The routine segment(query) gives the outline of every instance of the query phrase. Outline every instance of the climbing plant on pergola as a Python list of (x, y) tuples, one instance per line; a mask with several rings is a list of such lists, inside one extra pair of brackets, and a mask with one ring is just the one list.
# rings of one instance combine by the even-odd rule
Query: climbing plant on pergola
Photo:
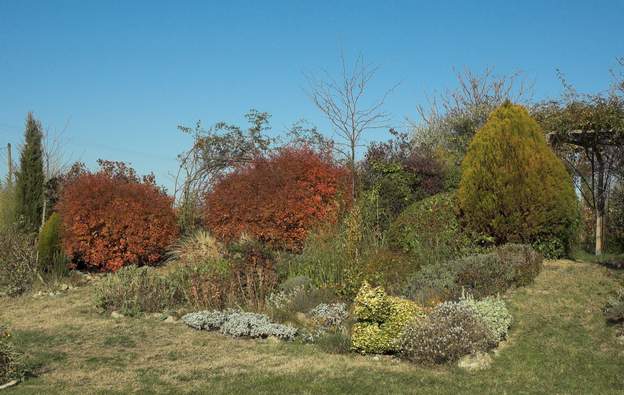
[(614, 178), (618, 176), (618, 171), (624, 164), (624, 99), (620, 96), (612, 94), (608, 96), (594, 95), (563, 102), (551, 102), (543, 104), (536, 109), (535, 114), (547, 131), (549, 142), (574, 174), (577, 188), (584, 201), (593, 210), (595, 221), (595, 252), (597, 256), (603, 252), (605, 237), (604, 232), (606, 211), (609, 194)]

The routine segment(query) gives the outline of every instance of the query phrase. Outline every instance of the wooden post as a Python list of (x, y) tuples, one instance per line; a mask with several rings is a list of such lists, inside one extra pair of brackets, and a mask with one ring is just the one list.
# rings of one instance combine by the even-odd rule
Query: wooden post
[(603, 241), (604, 219), (604, 214), (601, 210), (597, 210), (596, 218), (595, 241), (595, 255), (598, 256), (602, 254), (603, 250), (603, 245), (604, 239)]
[(7, 149), (8, 153), (7, 158), (8, 156), (8, 185), (11, 186), (12, 184), (13, 174), (13, 170), (12, 155), (11, 144), (7, 142)]

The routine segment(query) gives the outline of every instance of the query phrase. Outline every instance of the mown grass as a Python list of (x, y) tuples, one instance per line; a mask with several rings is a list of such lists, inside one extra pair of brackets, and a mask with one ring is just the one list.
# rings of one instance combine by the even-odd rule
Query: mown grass
[(471, 374), (453, 366), (431, 368), (415, 366), (395, 359), (325, 353), (313, 345), (277, 343), (227, 338), (218, 334), (194, 331), (178, 324), (170, 324), (154, 318), (130, 318), (114, 319), (98, 314), (91, 303), (91, 287), (80, 288), (60, 297), (3, 299), (0, 320), (10, 323), (19, 348), (25, 350), (37, 376), (5, 392), (11, 394), (65, 393), (342, 393), (568, 393), (624, 393), (624, 345), (616, 340), (616, 328), (605, 324), (601, 310), (608, 294), (624, 280), (622, 275), (595, 264), (557, 261), (548, 263), (534, 285), (505, 294), (515, 319), (510, 338), (498, 353), (490, 369)]

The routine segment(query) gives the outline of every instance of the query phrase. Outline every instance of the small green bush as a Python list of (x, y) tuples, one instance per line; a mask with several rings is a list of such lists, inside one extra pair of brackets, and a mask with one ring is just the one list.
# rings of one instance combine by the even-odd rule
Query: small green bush
[(385, 291), (380, 287), (370, 287), (369, 283), (364, 283), (354, 302), (353, 309), (354, 316), (358, 321), (353, 325), (351, 334), (352, 350), (363, 353), (374, 353), (381, 354), (399, 351), (397, 341), (404, 327), (413, 320), (424, 317), (424, 310), (415, 303), (408, 300), (386, 295)]
[(184, 303), (195, 309), (221, 309), (237, 303), (233, 290), (231, 275), (231, 266), (229, 262), (223, 259), (217, 258), (215, 259), (205, 259), (197, 261), (199, 263), (192, 263), (188, 262), (174, 267), (173, 271), (167, 274), (168, 282), (171, 287), (183, 295)]
[(606, 320), (612, 323), (624, 322), (624, 288), (622, 288), (617, 290), (615, 294), (608, 299), (606, 304), (603, 310)]
[(462, 254), (470, 245), (470, 239), (462, 230), (456, 213), (454, 196), (449, 193), (435, 195), (417, 202), (406, 208), (392, 224), (388, 232), (388, 243), (391, 248), (411, 255), (416, 261), (425, 263), (445, 260), (454, 258)]
[(33, 237), (20, 233), (15, 227), (0, 231), (0, 294), (4, 293), (10, 296), (17, 296), (31, 289), (37, 272), (36, 261), (36, 254), (35, 241)]
[[(362, 271), (359, 264), (361, 260), (355, 261), (348, 251), (346, 240), (346, 231), (338, 226), (326, 228), (321, 228), (309, 235), (300, 254), (282, 254), (280, 262), (280, 267), (283, 277), (289, 277), (304, 276), (312, 280), (313, 285), (318, 288), (332, 288), (346, 297), (353, 297), (362, 281), (361, 277)], [(357, 249), (353, 251), (355, 246), (351, 245), (349, 248), (354, 252), (361, 253)]]
[(22, 354), (16, 351), (11, 342), (11, 335), (6, 328), (0, 325), (0, 385), (4, 384), (12, 380), (19, 380), (23, 379), (26, 372), (25, 363), (24, 365)]
[(136, 315), (141, 313), (158, 312), (179, 306), (185, 302), (184, 297), (179, 288), (164, 276), (158, 273), (155, 269), (148, 267), (127, 266), (120, 269), (115, 273), (109, 273), (96, 285), (95, 292), (96, 306), (107, 311), (115, 310), (125, 315)]
[(516, 286), (525, 286), (531, 284), (543, 268), (543, 256), (532, 248), (531, 246), (519, 244), (506, 244), (495, 249), (494, 251), (503, 263), (511, 267), (513, 271), (513, 278), (512, 283)]
[(409, 279), (402, 292), (404, 296), (424, 306), (434, 306), (444, 301), (455, 299), (459, 293), (457, 282), (457, 278), (458, 268), (448, 262), (438, 264), (430, 264), (424, 266)]
[(349, 328), (341, 328), (343, 327), (332, 330), (328, 330), (324, 331), (315, 339), (314, 344), (323, 351), (332, 354), (348, 354), (351, 350), (351, 340)]
[(545, 239), (537, 238), (537, 240), (532, 243), (532, 247), (538, 252), (543, 255), (547, 259), (557, 259), (565, 257), (569, 253), (569, 249), (562, 240), (556, 237), (553, 237)]
[(266, 245), (256, 240), (250, 239), (241, 239), (239, 242), (228, 245), (228, 249), (226, 257), (231, 266), (230, 272), (232, 300), (239, 306), (254, 310), (259, 310), (263, 309), (268, 296), (274, 291), (278, 284), (278, 277), (275, 262), (275, 256), (273, 251), (269, 249)]
[(499, 297), (492, 297), (492, 296), (479, 300), (474, 299), (471, 295), (462, 297), (460, 302), (474, 309), (478, 316), (488, 329), (490, 331), (492, 340), (496, 344), (505, 339), (512, 322), (512, 317), (506, 306), (505, 302)]
[(61, 218), (55, 211), (48, 219), (43, 226), (39, 235), (37, 247), (38, 255), (39, 269), (43, 272), (60, 277), (66, 275), (68, 272), (67, 264), (68, 260), (62, 249), (61, 238)]
[(469, 293), (475, 297), (480, 298), (503, 293), (512, 286), (525, 286), (531, 283), (541, 270), (543, 263), (543, 257), (529, 246), (510, 244), (494, 248), (489, 253), (472, 255), (454, 260), (427, 265), (411, 277), (403, 290), (403, 295), (420, 304), (431, 306), (443, 301), (459, 299), (464, 292)]
[(316, 307), (333, 301), (337, 298), (332, 289), (320, 289), (315, 287), (304, 277), (296, 277), (287, 281), (279, 286), (279, 290), (270, 294), (266, 302), (266, 306), (270, 313), (271, 318), (281, 321), (298, 321), (297, 316), (300, 313), (306, 313)]
[(478, 254), (465, 257), (451, 263), (457, 268), (455, 296), (461, 295), (462, 290), (471, 294), (478, 298), (505, 292), (507, 289), (516, 284), (515, 279), (515, 271), (508, 261), (502, 260), (497, 253), (490, 253), (486, 254)]
[(492, 342), (490, 331), (479, 318), (472, 307), (456, 302), (446, 302), (437, 306), (425, 319), (413, 321), (405, 328), (399, 340), (399, 346), (403, 357), (413, 362), (428, 364), (438, 364), (455, 361), (465, 355), (487, 350)]

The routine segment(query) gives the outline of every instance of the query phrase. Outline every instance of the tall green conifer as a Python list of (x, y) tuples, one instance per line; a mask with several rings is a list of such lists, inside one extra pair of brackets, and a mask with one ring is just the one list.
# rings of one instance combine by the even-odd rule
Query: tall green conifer
[(577, 217), (577, 201), (570, 176), (561, 162), (547, 144), (542, 129), (523, 107), (507, 102), (492, 113), (487, 122), (477, 133), (471, 142), (462, 165), (462, 176), (458, 193), (458, 201), (466, 224), (475, 231), (495, 238), (498, 243), (511, 242), (538, 243), (554, 239), (565, 247), (569, 247)]
[(28, 113), (25, 132), (25, 142), (21, 153), (19, 170), (16, 175), (16, 210), (19, 222), (23, 230), (27, 232), (34, 232), (38, 230), (42, 219), (44, 178), (42, 141), (43, 135), (40, 122), (33, 117), (32, 113)]

